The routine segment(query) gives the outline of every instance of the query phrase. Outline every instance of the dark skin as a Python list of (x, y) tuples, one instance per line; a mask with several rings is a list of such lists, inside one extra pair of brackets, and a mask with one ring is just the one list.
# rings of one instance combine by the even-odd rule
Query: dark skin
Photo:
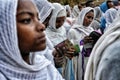
[[(85, 26), (89, 26), (90, 24), (93, 20), (94, 15), (93, 11), (91, 11), (87, 13), (84, 18), (84, 22), (83, 25)], [(85, 36), (83, 40), (85, 45), (87, 43), (92, 43), (93, 41), (91, 37), (87, 36), (86, 37)]]
[(94, 14), (94, 12), (92, 10), (85, 15), (83, 25), (85, 26), (89, 26), (93, 20)]
[[(19, 48), (22, 56), (24, 60), (28, 63), (29, 63), (29, 53), (32, 52), (44, 50), (46, 47), (46, 40), (45, 35), (43, 31), (45, 30), (45, 26), (41, 23), (40, 23), (38, 15), (38, 12), (35, 6), (32, 2), (31, 0), (19, 0), (17, 10), (16, 18), (17, 26), (18, 38)], [(32, 6), (27, 6), (30, 5)]]

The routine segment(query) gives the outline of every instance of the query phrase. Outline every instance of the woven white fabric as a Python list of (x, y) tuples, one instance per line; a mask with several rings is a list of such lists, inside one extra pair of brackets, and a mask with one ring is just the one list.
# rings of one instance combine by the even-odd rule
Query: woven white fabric
[(119, 56), (120, 56), (119, 54), (120, 50), (119, 52), (120, 48), (119, 50), (120, 45), (119, 47), (120, 39), (120, 22), (119, 24), (120, 17), (118, 17), (114, 23), (109, 27), (112, 27), (107, 30), (106, 31), (101, 37), (95, 45), (90, 56), (86, 70), (85, 75), (85, 80), (120, 80), (120, 78), (118, 74), (120, 74), (119, 69), (120, 68), (119, 65), (120, 65), (119, 62)]
[(63, 80), (61, 76), (57, 70), (55, 68), (50, 61), (43, 56), (41, 54), (41, 59), (39, 64), (31, 65), (28, 64), (22, 59), (18, 45), (17, 31), (16, 22), (16, 13), (18, 0), (0, 0), (0, 80), (5, 80), (6, 77), (6, 80)]
[(37, 6), (40, 13), (41, 22), (44, 22), (46, 18), (50, 15), (51, 11), (54, 9), (53, 5), (49, 2), (47, 1), (49, 0), (34, 0), (36, 5)]

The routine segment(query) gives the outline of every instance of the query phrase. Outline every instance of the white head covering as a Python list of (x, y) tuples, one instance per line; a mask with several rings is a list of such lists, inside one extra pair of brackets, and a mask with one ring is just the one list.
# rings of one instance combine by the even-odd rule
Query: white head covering
[(49, 0), (34, 0), (36, 5), (37, 6), (40, 13), (40, 18), (41, 22), (44, 22), (45, 20), (50, 14), (54, 8), (52, 4), (49, 2), (47, 1)]
[(53, 11), (51, 18), (49, 22), (49, 27), (52, 29), (57, 30), (56, 27), (56, 18), (59, 17), (66, 16), (66, 11), (62, 5), (58, 3), (53, 3), (53, 5), (55, 8)]
[(66, 12), (64, 8), (61, 4), (57, 3), (53, 3), (53, 5), (55, 8), (52, 13), (51, 19), (50, 19), (48, 28), (46, 29), (46, 33), (49, 39), (50, 39), (54, 46), (66, 39), (66, 31), (64, 27), (62, 25), (60, 28), (56, 29), (56, 19), (58, 16), (59, 14), (59, 17), (64, 16), (66, 16), (65, 12), (66, 14)]
[(79, 15), (76, 22), (78, 25), (83, 25), (84, 18), (86, 14), (92, 10), (94, 11), (93, 8), (89, 7), (85, 7), (87, 8), (83, 8), (79, 14)]
[(112, 8), (108, 9), (105, 13), (104, 17), (106, 21), (106, 27), (110, 28), (109, 27), (109, 26), (112, 22), (113, 24), (114, 19), (115, 19), (117, 14), (117, 10), (115, 8)]
[(120, 60), (119, 56), (120, 57), (119, 53), (120, 51), (119, 52), (120, 48), (119, 44), (120, 42), (120, 17), (118, 17), (116, 21), (110, 26), (112, 27), (108, 29), (101, 37), (95, 45), (90, 56), (86, 70), (85, 75), (85, 80), (120, 80), (119, 73), (120, 75), (119, 69), (120, 69), (119, 65), (120, 67), (119, 60), (120, 62), (119, 58)]
[(85, 7), (87, 8), (83, 8), (79, 14), (75, 24), (74, 24), (72, 28), (77, 28), (78, 29), (87, 35), (89, 35), (89, 32), (90, 34), (93, 30), (93, 28), (89, 26), (86, 27), (84, 26), (83, 25), (84, 18), (87, 13), (92, 10), (94, 11), (93, 8), (89, 7)]
[[(41, 60), (39, 64), (31, 65), (27, 64), (23, 59), (21, 56), (21, 54), (18, 45), (17, 31), (16, 22), (16, 13), (18, 0), (0, 0), (0, 17), (0, 76), (2, 75), (8, 80), (39, 80), (43, 79), (44, 80), (62, 80), (62, 78), (61, 76), (51, 63), (51, 62), (47, 60), (44, 56), (41, 56)], [(0, 78), (1, 80), (3, 80), (1, 77)]]

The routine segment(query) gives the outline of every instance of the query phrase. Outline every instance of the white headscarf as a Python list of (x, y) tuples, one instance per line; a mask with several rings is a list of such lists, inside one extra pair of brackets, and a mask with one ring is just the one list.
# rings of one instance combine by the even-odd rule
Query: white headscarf
[[(0, 31), (0, 77), (1, 75), (5, 75), (3, 76), (6, 77), (7, 80), (38, 80), (59, 80), (57, 79), (62, 80), (61, 74), (60, 76), (58, 72), (55, 68), (51, 63), (51, 62), (47, 60), (44, 56), (41, 56), (41, 60), (39, 64), (31, 65), (28, 64), (22, 59), (20, 51), (18, 45), (17, 31), (16, 22), (16, 13), (18, 0), (0, 0)], [(0, 79), (3, 80), (5, 79), (1, 79), (1, 76)]]
[[(119, 74), (120, 74), (119, 70), (120, 66), (119, 68), (120, 64), (115, 62), (118, 61), (118, 63), (120, 58), (118, 57), (120, 56), (119, 54), (120, 50), (119, 52), (120, 48), (119, 49), (120, 45), (119, 47), (120, 39), (120, 17), (118, 17), (118, 18), (111, 26), (111, 28), (106, 31), (97, 42), (94, 47), (90, 56), (86, 70), (85, 75), (85, 80), (120, 80)], [(109, 68), (110, 67), (112, 68)], [(106, 73), (108, 74), (105, 74)]]
[(64, 27), (62, 25), (61, 27), (57, 29), (56, 26), (56, 18), (59, 17), (66, 16), (66, 11), (62, 5), (58, 3), (53, 3), (53, 5), (55, 8), (52, 13), (52, 14), (51, 18), (49, 22), (49, 26), (46, 30), (46, 33), (49, 39), (50, 39), (54, 46), (66, 39), (66, 31)]
[(89, 26), (87, 27), (83, 26), (83, 24), (84, 18), (87, 13), (92, 10), (94, 11), (93, 8), (89, 7), (85, 7), (87, 8), (83, 8), (79, 14), (79, 15), (76, 21), (75, 26), (74, 24), (72, 28), (76, 28), (83, 32), (84, 34), (89, 35), (93, 30), (93, 28)]
[(41, 22), (44, 22), (45, 20), (50, 14), (54, 8), (52, 4), (49, 2), (47, 1), (49, 0), (34, 0), (36, 5), (37, 6), (40, 13), (40, 18)]
[[(58, 16), (59, 14), (60, 16), (58, 17), (65, 16), (66, 16), (66, 12), (64, 8), (61, 4), (57, 3), (53, 3), (53, 5), (55, 8), (52, 13), (51, 19), (50, 19), (49, 23), (49, 27), (55, 30), (57, 30), (56, 27), (56, 19)], [(63, 12), (60, 14), (59, 13), (59, 12)]]

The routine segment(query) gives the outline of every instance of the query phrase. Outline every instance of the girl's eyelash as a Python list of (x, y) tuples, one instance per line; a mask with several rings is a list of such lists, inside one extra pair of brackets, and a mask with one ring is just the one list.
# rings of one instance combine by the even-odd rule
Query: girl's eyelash
[(20, 22), (27, 24), (31, 22), (31, 19), (30, 18), (26, 19), (20, 20)]

